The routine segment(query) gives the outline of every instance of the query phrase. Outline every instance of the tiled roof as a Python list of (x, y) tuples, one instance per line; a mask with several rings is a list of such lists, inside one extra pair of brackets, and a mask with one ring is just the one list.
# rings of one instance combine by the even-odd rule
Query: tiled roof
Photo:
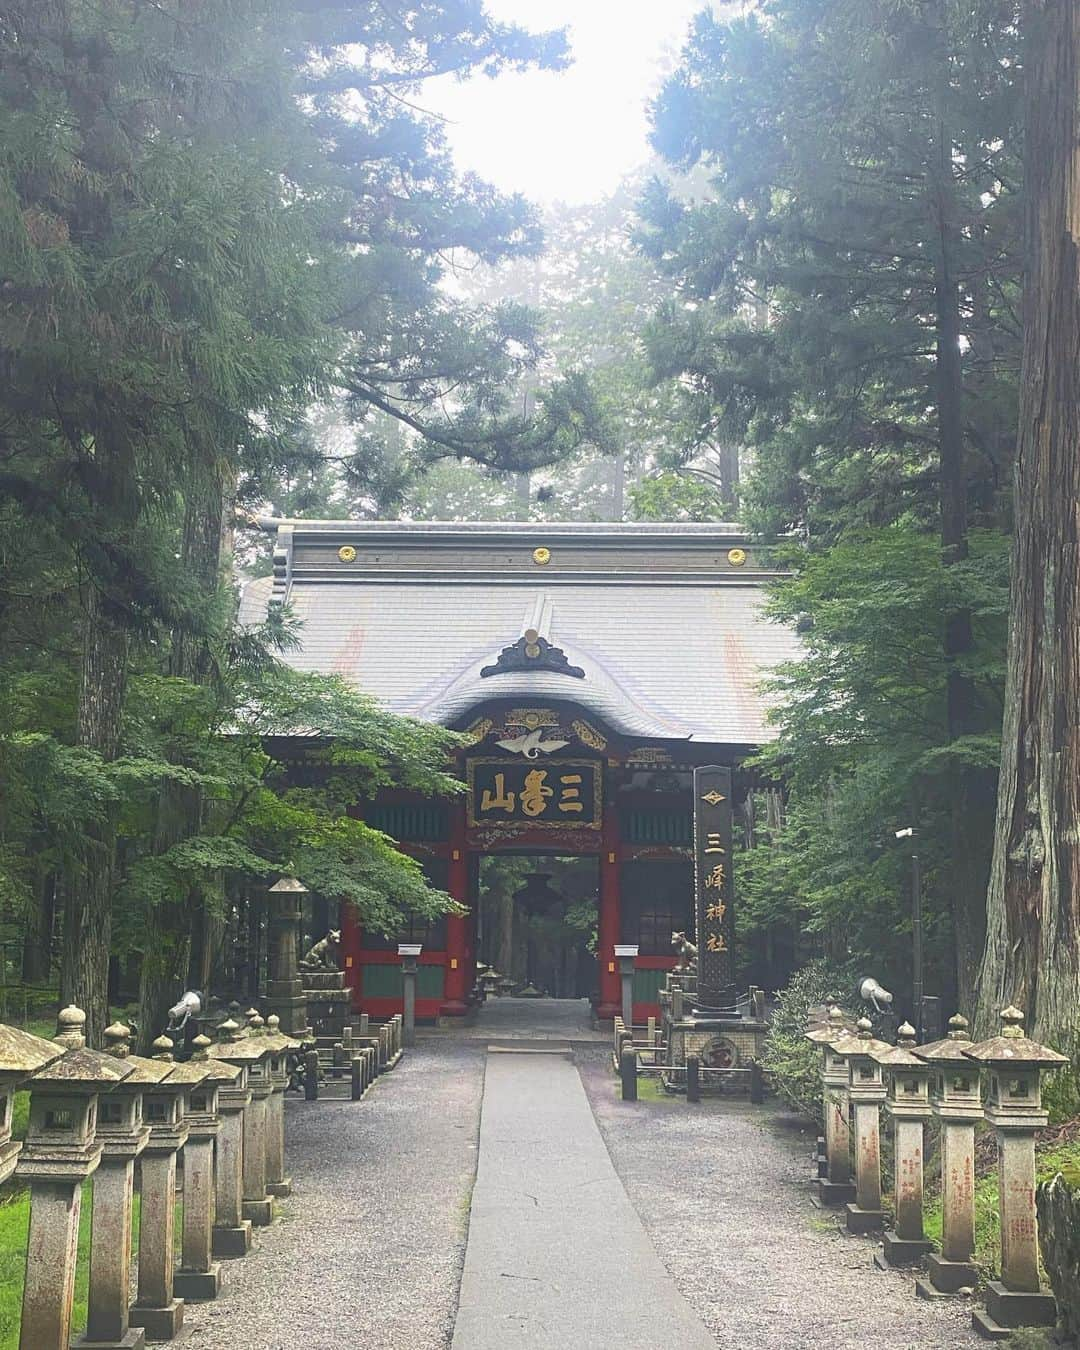
[[(302, 647), (283, 658), (301, 670), (341, 674), (398, 712), (445, 724), (461, 724), (475, 705), (495, 698), (571, 700), (627, 736), (752, 745), (773, 739), (759, 682), (770, 668), (799, 654), (799, 639), (790, 629), (768, 622), (761, 613), (764, 580), (774, 575), (769, 558), (730, 525), (592, 526), (297, 522), (279, 528), (274, 577), (253, 581), (244, 592), (241, 620), (254, 623), (271, 602), (287, 603), (301, 626)], [(531, 669), (484, 677), (479, 672), (532, 626), (585, 671), (585, 679)], [(536, 566), (534, 547), (550, 548), (550, 565)]]

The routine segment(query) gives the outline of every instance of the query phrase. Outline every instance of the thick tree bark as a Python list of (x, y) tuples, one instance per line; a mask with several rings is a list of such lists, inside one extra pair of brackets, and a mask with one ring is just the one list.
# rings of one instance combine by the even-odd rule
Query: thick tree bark
[(1025, 1008), (1033, 1034), (1062, 1043), (1080, 1030), (1080, 733), (1080, 520), (1080, 312), (1078, 139), (1080, 135), (1080, 10), (1064, 0), (1028, 0), (1023, 9), (1025, 52), (1025, 295), (1010, 624), (1004, 722), (994, 852), (987, 898), (987, 936), (979, 984), (978, 1027), (988, 1029), (1006, 1002)]
[(55, 902), (56, 879), (52, 872), (40, 867), (36, 869), (33, 898), (27, 913), (23, 941), (21, 968), (22, 981), (29, 984), (45, 984), (49, 977), (51, 962), (51, 944)]
[[(101, 821), (88, 825), (79, 856), (65, 877), (60, 992), (62, 1002), (78, 1005), (87, 1015), (86, 1033), (88, 1044), (99, 1047), (108, 1018), (107, 984), (110, 949), (115, 851), (115, 815), (108, 809)], [(129, 653), (129, 632), (119, 624), (95, 585), (87, 586), (84, 610), (83, 652), (76, 743), (99, 753), (106, 762), (116, 758), (118, 750)]]

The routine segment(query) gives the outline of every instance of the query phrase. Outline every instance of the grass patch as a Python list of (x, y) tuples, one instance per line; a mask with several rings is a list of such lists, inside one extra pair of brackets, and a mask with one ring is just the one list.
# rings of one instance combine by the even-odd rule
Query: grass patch
[[(19, 1189), (0, 1201), (0, 1350), (18, 1350), (30, 1209), (29, 1189)], [(91, 1180), (83, 1184), (82, 1193), (72, 1328), (73, 1334), (83, 1331), (86, 1323), (93, 1199), (93, 1187)], [(132, 1231), (132, 1259), (137, 1259), (140, 1223), (140, 1198), (137, 1192), (134, 1196)], [(176, 1250), (180, 1250), (182, 1227), (182, 1203), (178, 1195), (174, 1230)]]

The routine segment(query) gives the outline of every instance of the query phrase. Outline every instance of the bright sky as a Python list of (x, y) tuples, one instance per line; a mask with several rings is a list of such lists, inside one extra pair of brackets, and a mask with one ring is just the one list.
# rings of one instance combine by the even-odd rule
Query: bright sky
[(479, 77), (461, 83), (430, 81), (422, 105), (450, 119), (447, 132), (459, 169), (472, 170), (504, 192), (518, 191), (544, 205), (558, 200), (574, 204), (594, 201), (613, 191), (623, 177), (645, 163), (649, 156), (646, 103), (675, 62), (694, 15), (708, 6), (707, 0), (489, 0), (488, 9), (498, 20), (514, 21), (534, 31), (567, 26), (574, 62), (565, 72), (506, 73), (494, 80)]

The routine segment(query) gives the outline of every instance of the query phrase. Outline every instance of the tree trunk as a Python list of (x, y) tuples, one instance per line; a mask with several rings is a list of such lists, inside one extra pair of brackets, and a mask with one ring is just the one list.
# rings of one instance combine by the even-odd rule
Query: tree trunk
[[(86, 1032), (88, 1045), (100, 1047), (108, 1020), (107, 982), (110, 950), (115, 848), (115, 810), (106, 808), (100, 821), (88, 823), (79, 855), (65, 877), (60, 992), (61, 1002), (81, 1007), (87, 1015)], [(128, 662), (129, 636), (110, 613), (97, 587), (91, 581), (87, 587), (84, 609), (83, 653), (76, 739), (78, 745), (95, 751), (108, 762), (117, 756)]]
[[(182, 895), (157, 907), (146, 916), (149, 938), (140, 973), (139, 1014), (139, 1051), (146, 1054), (153, 1040), (164, 1028), (169, 1007), (179, 998), (184, 986), (202, 988), (208, 973), (207, 900), (204, 886), (193, 885)], [(181, 552), (186, 577), (201, 596), (211, 598), (220, 581), (226, 493), (220, 468), (204, 469), (205, 478), (192, 483), (186, 505)], [(179, 842), (200, 832), (203, 822), (203, 797), (200, 789), (170, 781), (163, 784), (159, 800), (154, 850), (160, 855)], [(168, 674), (200, 685), (211, 679), (212, 657), (209, 634), (173, 631)]]
[(1080, 230), (1080, 117), (1080, 13), (1074, 3), (1028, 0), (1023, 9), (1025, 52), (1025, 291), (1011, 604), (1002, 751), (993, 860), (987, 897), (987, 935), (978, 989), (978, 1028), (991, 1028), (1002, 1005), (1014, 1002), (1026, 1011), (1033, 1034), (1063, 1044), (1080, 1030), (1080, 866), (1077, 835), (1080, 797), (1080, 554), (1077, 511), (1080, 500), (1080, 278), (1077, 253)]
[(26, 917), (21, 964), (21, 974), (24, 984), (46, 984), (50, 973), (52, 949), (51, 944), (55, 903), (56, 879), (52, 872), (40, 867), (36, 871), (34, 882), (34, 895)]
[[(967, 482), (963, 421), (963, 382), (959, 285), (954, 264), (958, 248), (952, 138), (948, 111), (949, 81), (947, 36), (942, 18), (937, 31), (937, 71), (935, 83), (935, 140), (929, 177), (938, 244), (935, 265), (937, 412), (940, 471), (940, 526), (943, 561), (948, 566), (967, 558)], [(950, 821), (950, 880), (956, 995), (961, 1011), (970, 1012), (974, 1003), (977, 965), (985, 934), (985, 892), (989, 858), (989, 810), (986, 775), (959, 765), (950, 776), (948, 798)], [(945, 614), (946, 698), (947, 735), (950, 743), (977, 730), (977, 698), (974, 683), (958, 666), (973, 646), (971, 614), (966, 608)]]

